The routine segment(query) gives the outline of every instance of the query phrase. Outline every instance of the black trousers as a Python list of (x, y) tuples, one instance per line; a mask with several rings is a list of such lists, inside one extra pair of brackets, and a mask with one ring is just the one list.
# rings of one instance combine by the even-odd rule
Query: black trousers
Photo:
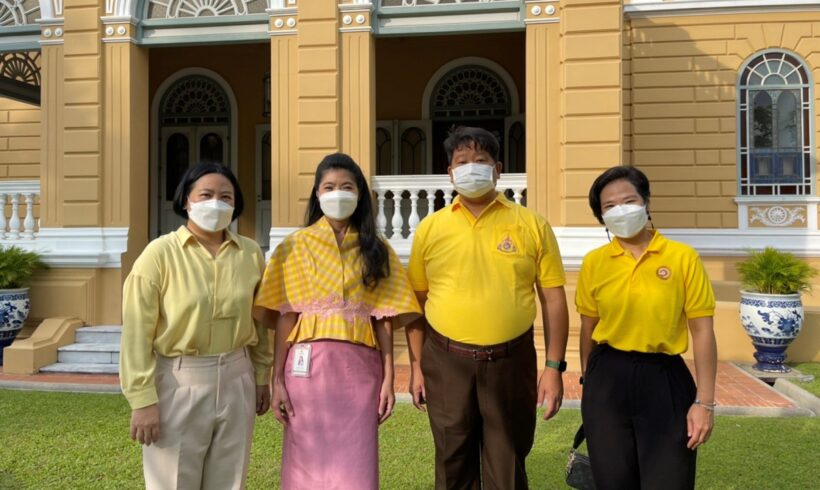
[(447, 352), (428, 336), (424, 345), (421, 366), (425, 381), (428, 414), (435, 445), (435, 489), (440, 490), (523, 490), (528, 488), (525, 460), (533, 445), (536, 416), (537, 388), (537, 360), (533, 341), (522, 342), (510, 350), (507, 356), (497, 359), (478, 361)]
[(620, 351), (605, 344), (599, 344), (593, 350), (588, 360), (582, 396), (582, 415), (596, 488), (603, 490), (658, 489), (669, 490), (694, 488), (696, 463), (696, 451), (687, 449), (687, 433), (686, 416), (696, 396), (695, 383), (681, 356)]

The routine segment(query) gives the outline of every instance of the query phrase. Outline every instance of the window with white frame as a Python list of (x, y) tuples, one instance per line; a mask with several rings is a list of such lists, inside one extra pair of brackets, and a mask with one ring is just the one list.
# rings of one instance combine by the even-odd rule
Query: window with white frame
[(744, 197), (765, 196), (808, 196), (814, 194), (813, 186), (814, 174), (812, 153), (813, 135), (813, 118), (811, 84), (805, 64), (796, 56), (784, 51), (766, 51), (753, 58), (741, 69), (738, 88), (739, 111), (738, 124), (738, 135), (739, 195)]

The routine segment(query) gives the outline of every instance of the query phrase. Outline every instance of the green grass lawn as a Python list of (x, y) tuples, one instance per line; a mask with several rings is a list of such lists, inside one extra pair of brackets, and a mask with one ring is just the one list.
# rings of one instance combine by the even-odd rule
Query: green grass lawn
[(796, 369), (802, 373), (814, 376), (814, 380), (810, 382), (803, 382), (795, 381), (796, 385), (812, 393), (816, 396), (820, 397), (820, 363), (814, 362), (807, 363), (790, 363), (790, 366)]
[[(0, 489), (142, 489), (141, 453), (138, 445), (128, 438), (129, 408), (122, 397), (114, 395), (47, 393), (0, 390)], [(799, 489), (816, 488), (818, 475), (820, 418), (767, 418), (719, 417), (712, 441), (699, 451), (698, 489)], [(381, 480), (383, 489), (431, 489), (433, 480), (433, 446), (425, 415), (416, 412), (410, 405), (401, 404), (381, 432)], [(563, 471), (571, 438), (580, 420), (580, 411), (565, 409), (553, 421), (539, 421), (535, 445), (528, 461), (528, 468), (532, 489), (563, 488)], [(269, 414), (258, 421), (248, 483), (248, 489), (278, 488), (278, 460), (281, 453), (281, 429)]]

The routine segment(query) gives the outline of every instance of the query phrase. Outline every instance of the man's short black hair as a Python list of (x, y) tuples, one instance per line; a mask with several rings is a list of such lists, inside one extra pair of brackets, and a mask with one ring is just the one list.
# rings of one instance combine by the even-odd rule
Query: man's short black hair
[(477, 150), (482, 150), (488, 153), (492, 158), (494, 162), (499, 162), (499, 143), (496, 137), (490, 132), (482, 128), (463, 126), (458, 126), (451, 131), (444, 143), (444, 148), (447, 155), (448, 165), (452, 163), (453, 153), (459, 149), (472, 146)]
[(179, 216), (187, 220), (188, 216), (185, 206), (192, 188), (197, 180), (206, 175), (214, 173), (222, 175), (230, 181), (234, 189), (234, 209), (232, 220), (234, 220), (242, 214), (244, 207), (244, 199), (237, 179), (229, 168), (219, 163), (207, 162), (202, 162), (186, 170), (179, 183), (174, 194), (173, 205), (174, 212)]
[(645, 204), (649, 204), (650, 192), (650, 185), (647, 176), (640, 170), (635, 167), (629, 166), (617, 166), (608, 169), (596, 178), (591, 187), (589, 193), (589, 204), (592, 211), (600, 224), (604, 224), (602, 216), (600, 195), (605, 186), (613, 182), (619, 180), (626, 180), (634, 186), (637, 192), (642, 198)]

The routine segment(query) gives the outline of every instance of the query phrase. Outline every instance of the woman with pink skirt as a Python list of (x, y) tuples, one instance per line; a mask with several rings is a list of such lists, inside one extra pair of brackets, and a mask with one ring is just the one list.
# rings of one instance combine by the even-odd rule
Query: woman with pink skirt
[(391, 415), (395, 399), (393, 383), (393, 329), (417, 317), (421, 311), (415, 296), (396, 254), (386, 242), (377, 236), (371, 193), (359, 167), (349, 156), (338, 153), (324, 157), (317, 169), (307, 211), (306, 227), (288, 236), (275, 250), (268, 264), (256, 298), (256, 305), (280, 313), (276, 333), (271, 407), (277, 419), (285, 426), (281, 481), (283, 490), (349, 489), (365, 490), (378, 488), (378, 426)]

